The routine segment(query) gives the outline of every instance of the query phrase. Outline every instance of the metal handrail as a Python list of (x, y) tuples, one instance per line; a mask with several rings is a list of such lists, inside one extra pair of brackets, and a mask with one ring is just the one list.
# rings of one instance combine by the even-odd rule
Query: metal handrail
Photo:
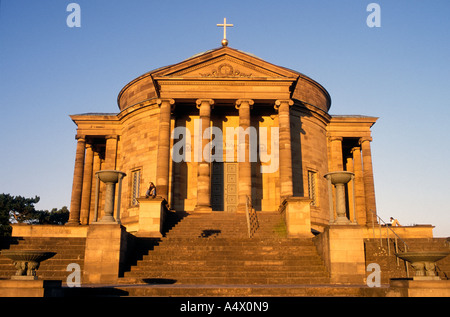
[[(382, 222), (383, 222), (386, 228), (386, 237), (387, 241), (388, 255), (390, 255), (389, 230), (390, 231), (394, 234), (395, 238), (395, 243), (396, 253), (398, 253), (398, 244), (397, 239), (399, 239), (404, 245), (405, 252), (408, 252), (407, 251), (409, 247), (407, 243), (399, 236), (395, 232), (390, 226), (388, 226), (386, 222), (373, 211), (371, 209), (370, 211), (372, 214), (372, 219), (373, 235), (375, 240), (375, 226), (373, 216), (374, 215)], [(382, 238), (381, 229), (381, 225), (379, 222), (380, 240), (380, 245), (382, 248)], [(405, 262), (406, 271), (408, 278), (409, 276), (409, 270), (408, 265), (406, 261), (403, 262)], [(399, 257), (395, 254), (397, 263), (398, 266), (399, 264)]]
[[(405, 248), (405, 253), (409, 247), (405, 241), (399, 236), (395, 232), (390, 226), (388, 226), (386, 222), (379, 216), (374, 212), (371, 209), (370, 211), (372, 214), (372, 222), (374, 238), (375, 238), (375, 233), (373, 215), (374, 215), (382, 222), (383, 222), (387, 230), (387, 241), (388, 251), (390, 255), (389, 242), (389, 231), (391, 231), (395, 236), (395, 238), (400, 240), (404, 244)], [(380, 244), (382, 247), (381, 223), (380, 225), (379, 223), (380, 235)]]
[(247, 221), (248, 237), (251, 238), (259, 226), (259, 224), (256, 213), (253, 209), (251, 203), (250, 197), (246, 195), (246, 215)]

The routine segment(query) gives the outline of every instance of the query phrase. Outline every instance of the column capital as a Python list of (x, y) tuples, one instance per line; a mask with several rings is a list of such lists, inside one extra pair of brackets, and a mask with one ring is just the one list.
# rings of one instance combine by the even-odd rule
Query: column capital
[(174, 101), (176, 100), (169, 98), (165, 99), (157, 99), (157, 101), (156, 101), (159, 106), (161, 106), (162, 103), (167, 102), (171, 105), (172, 105), (176, 102)]
[(239, 109), (241, 105), (246, 103), (250, 106), (254, 105), (254, 101), (251, 99), (240, 99), (236, 100), (235, 104), (235, 108), (238, 109)]
[(166, 98), (168, 99), (157, 99), (157, 101), (156, 101), (159, 107), (161, 107), (163, 103), (165, 103), (169, 104), (171, 113), (173, 110), (174, 112), (175, 106), (175, 100), (170, 98)]
[(84, 141), (85, 143), (86, 139), (86, 135), (78, 134), (75, 136), (75, 139), (78, 141)]
[(330, 142), (337, 141), (341, 141), (342, 143), (343, 137), (337, 136), (336, 136), (329, 136), (328, 138)]
[(367, 141), (372, 142), (372, 137), (361, 137), (359, 140), (359, 142), (360, 146), (363, 142)]
[(196, 101), (196, 105), (199, 110), (200, 106), (204, 103), (209, 103), (207, 104), (212, 105), (214, 104), (214, 100), (212, 99), (197, 99)]
[(357, 147), (353, 147), (351, 150), (351, 154), (352, 153), (356, 151), (361, 151), (361, 149), (358, 145)]
[(275, 101), (275, 107), (274, 105), (275, 110), (277, 110), (278, 111), (280, 106), (283, 104), (287, 103), (290, 107), (291, 106), (294, 104), (293, 100), (289, 99), (280, 99)]
[(118, 139), (118, 135), (106, 135), (105, 138), (106, 140), (111, 139)]

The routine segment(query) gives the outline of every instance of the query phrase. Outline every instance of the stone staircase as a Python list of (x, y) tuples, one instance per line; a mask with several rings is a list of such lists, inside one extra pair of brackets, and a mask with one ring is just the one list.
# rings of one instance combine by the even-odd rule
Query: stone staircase
[(246, 214), (213, 212), (208, 214), (189, 214), (170, 230), (154, 249), (146, 254), (120, 279), (120, 283), (129, 285), (119, 288), (134, 296), (178, 296), (175, 294), (198, 296), (223, 294), (228, 296), (232, 294), (243, 296), (259, 294), (281, 294), (314, 292), (312, 285), (323, 285), (329, 283), (329, 274), (311, 239), (287, 238), (280, 215), (276, 213), (260, 212), (258, 216), (259, 227), (252, 239), (248, 237)]
[[(394, 254), (396, 251), (395, 241), (391, 238), (389, 241), (389, 248), (388, 250), (387, 239), (383, 239), (380, 244), (380, 239), (365, 239), (366, 266), (370, 263), (376, 263), (380, 265), (381, 271), (381, 283), (389, 283), (389, 279), (394, 278), (403, 278), (408, 277), (408, 270), (409, 272), (409, 277), (414, 277), (414, 270), (408, 262), (398, 259)], [(408, 247), (408, 251), (419, 251), (426, 250), (439, 251), (450, 250), (450, 244), (448, 238), (410, 238), (408, 239), (403, 239), (406, 243)], [(440, 278), (446, 280), (450, 279), (450, 256), (447, 257), (437, 262), (438, 267), (437, 272)], [(398, 241), (398, 248), (399, 252), (404, 252), (404, 244), (400, 241)]]
[[(61, 280), (64, 284), (70, 272), (66, 271), (67, 267), (70, 263), (78, 263), (83, 273), (85, 246), (85, 238), (53, 238), (10, 238), (8, 243), (2, 246), (3, 249), (20, 250), (39, 250), (55, 252), (58, 253), (53, 257), (44, 261), (40, 264), (37, 274), (40, 279), (51, 280)], [(0, 254), (0, 278), (5, 279), (9, 278), (14, 274), (16, 270), (11, 260)]]
[[(391, 255), (387, 251), (386, 238), (381, 247), (378, 239), (365, 239), (366, 265), (375, 262), (381, 265), (381, 288), (369, 288), (364, 285), (331, 285), (329, 273), (317, 251), (312, 238), (287, 238), (284, 223), (278, 213), (258, 212), (258, 228), (252, 238), (248, 237), (246, 214), (215, 212), (212, 213), (195, 213), (179, 216), (174, 213), (170, 214), (164, 237), (159, 239), (135, 237), (128, 241), (134, 246), (127, 257), (129, 262), (117, 284), (104, 286), (84, 285), (80, 288), (65, 288), (65, 296), (250, 296), (385, 296), (390, 278), (403, 278), (407, 276), (405, 263), (400, 259), (398, 263), (394, 254), (395, 247), (393, 238), (390, 241)], [(61, 280), (64, 284), (68, 275), (67, 264), (78, 263), (83, 271), (85, 247), (85, 238), (12, 238), (5, 244), (1, 245), (1, 249), (35, 249), (52, 251), (58, 253), (54, 257), (41, 263), (38, 273), (39, 279), (54, 280)], [(448, 239), (442, 238), (405, 240), (411, 251), (422, 250), (446, 250), (450, 248)], [(12, 261), (0, 254), (0, 279), (8, 279), (15, 271)], [(440, 278), (447, 279), (450, 275), (450, 256), (438, 262)], [(414, 270), (409, 267), (410, 277)]]

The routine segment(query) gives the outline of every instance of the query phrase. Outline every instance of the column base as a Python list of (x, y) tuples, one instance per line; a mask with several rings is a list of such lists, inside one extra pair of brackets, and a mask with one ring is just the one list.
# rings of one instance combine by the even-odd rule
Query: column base
[(81, 224), (80, 221), (74, 220), (70, 220), (64, 225), (69, 226), (77, 226)]
[(116, 224), (118, 223), (113, 216), (103, 216), (101, 219), (96, 222), (97, 223), (112, 224)]
[(212, 213), (212, 207), (210, 206), (196, 206), (193, 211), (199, 213)]
[(350, 221), (347, 217), (335, 217), (337, 218), (333, 221), (330, 221), (330, 225), (350, 225), (355, 224)]

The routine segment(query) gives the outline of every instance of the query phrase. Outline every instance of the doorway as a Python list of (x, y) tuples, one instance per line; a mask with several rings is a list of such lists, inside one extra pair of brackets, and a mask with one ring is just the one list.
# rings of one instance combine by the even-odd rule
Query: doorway
[(211, 201), (212, 209), (215, 211), (236, 212), (238, 203), (238, 163), (234, 162), (212, 162), (211, 189)]

